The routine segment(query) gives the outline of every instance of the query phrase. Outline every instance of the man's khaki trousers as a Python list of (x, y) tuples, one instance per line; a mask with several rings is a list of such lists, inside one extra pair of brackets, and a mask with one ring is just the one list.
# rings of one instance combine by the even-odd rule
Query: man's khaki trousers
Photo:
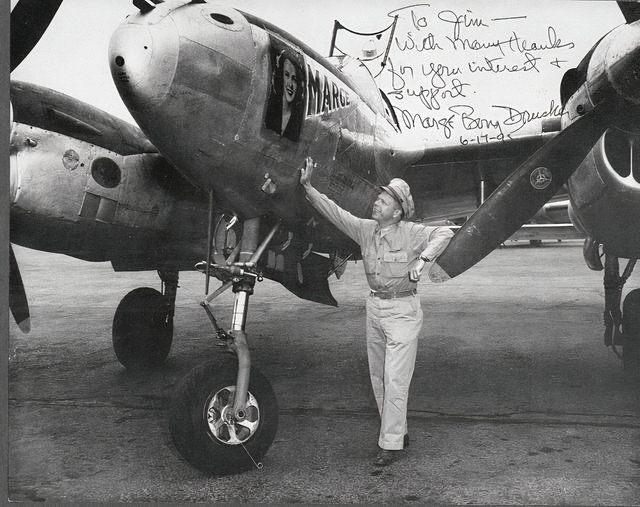
[(414, 370), (418, 341), (423, 321), (423, 313), (421, 308), (420, 299), (418, 295), (394, 299), (383, 299), (370, 295), (366, 302), (366, 332), (369, 367), (372, 386), (381, 419), (378, 445), (383, 449), (398, 450), (403, 448), (403, 439), (407, 429), (407, 403), (409, 387)]

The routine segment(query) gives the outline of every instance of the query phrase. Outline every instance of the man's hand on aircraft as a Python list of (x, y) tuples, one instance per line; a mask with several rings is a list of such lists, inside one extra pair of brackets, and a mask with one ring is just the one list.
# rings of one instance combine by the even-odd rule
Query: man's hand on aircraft
[(311, 186), (311, 178), (313, 171), (317, 164), (313, 160), (311, 157), (306, 157), (302, 167), (300, 169), (300, 183), (305, 187)]

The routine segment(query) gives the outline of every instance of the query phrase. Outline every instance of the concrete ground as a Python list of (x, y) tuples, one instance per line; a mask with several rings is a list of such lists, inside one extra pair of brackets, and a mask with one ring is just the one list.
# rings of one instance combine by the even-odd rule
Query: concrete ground
[[(12, 322), (9, 347), (9, 491), (11, 500), (102, 501), (392, 503), (640, 505), (640, 374), (623, 370), (621, 361), (602, 345), (603, 275), (587, 270), (577, 243), (545, 243), (540, 249), (519, 243), (497, 251), (458, 279), (439, 285), (420, 282), (425, 321), (410, 398), (409, 425), (411, 444), (401, 460), (382, 470), (370, 464), (376, 452), (378, 418), (369, 385), (363, 332), (365, 283), (361, 263), (351, 263), (342, 279), (331, 284), (339, 309), (299, 300), (271, 281), (261, 282), (251, 300), (248, 330), (253, 363), (270, 379), (280, 404), (280, 424), (274, 443), (263, 460), (264, 469), (218, 478), (206, 477), (182, 460), (172, 445), (165, 416), (175, 384), (201, 360), (221, 357), (202, 309), (197, 304), (205, 287), (202, 274), (182, 273), (176, 311), (174, 345), (164, 369), (134, 376), (118, 364), (111, 346), (111, 323), (118, 301), (130, 290), (140, 286), (159, 287), (155, 273), (113, 273), (109, 264), (90, 264), (66, 257), (16, 248), (31, 307), (33, 332), (24, 336)], [(218, 305), (219, 320), (228, 325), (233, 295), (225, 293)], [(638, 275), (630, 278), (627, 291), (638, 286)]]

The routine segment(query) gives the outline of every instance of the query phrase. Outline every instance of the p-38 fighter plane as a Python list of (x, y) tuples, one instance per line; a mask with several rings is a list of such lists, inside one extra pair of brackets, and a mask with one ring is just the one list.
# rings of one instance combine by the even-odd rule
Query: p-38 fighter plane
[[(111, 261), (115, 270), (157, 270), (164, 290), (137, 288), (123, 298), (114, 315), (113, 344), (118, 360), (130, 369), (160, 365), (170, 351), (178, 273), (196, 266), (205, 274), (205, 297), (201, 303), (217, 335), (238, 357), (232, 365), (207, 362), (195, 368), (181, 382), (170, 410), (170, 429), (175, 446), (190, 464), (210, 474), (234, 473), (251, 467), (265, 455), (278, 428), (278, 407), (270, 383), (252, 366), (245, 327), (251, 295), (263, 276), (278, 281), (299, 297), (335, 306), (327, 279), (360, 255), (357, 245), (320, 218), (306, 201), (299, 185), (299, 167), (308, 155), (317, 162), (313, 185), (357, 216), (369, 216), (380, 185), (399, 175), (411, 184), (419, 217), (426, 221), (461, 212), (463, 202), (474, 208), (481, 202), (477, 189), (493, 193), (457, 234), (430, 274), (437, 281), (460, 274), (509, 237), (568, 181), (574, 222), (587, 236), (585, 256), (591, 268), (602, 269), (598, 252), (601, 245), (609, 257), (606, 280), (617, 289), (628, 274), (618, 276), (617, 257), (635, 259), (640, 251), (640, 173), (634, 164), (638, 135), (640, 15), (635, 5), (620, 4), (628, 22), (607, 34), (563, 80), (560, 90), (565, 111), (562, 129), (488, 145), (430, 149), (404, 137), (391, 104), (361, 61), (345, 56), (326, 58), (273, 24), (232, 8), (200, 0), (133, 0), (138, 11), (127, 18), (112, 36), (108, 55), (113, 81), (140, 129), (65, 95), (24, 82), (11, 82), (11, 241), (28, 247), (71, 255), (89, 261)], [(12, 70), (28, 52), (60, 4), (46, 13), (38, 1), (21, 0), (11, 13)], [(625, 357), (639, 335), (637, 290), (628, 296), (621, 322), (618, 291), (617, 309), (609, 303), (614, 329), (623, 326)], [(18, 266), (12, 253), (10, 307), (17, 321), (26, 327), (29, 315)], [(221, 329), (213, 315), (212, 301), (228, 288), (236, 294), (229, 331)], [(218, 278), (222, 285), (210, 291), (210, 277)]]

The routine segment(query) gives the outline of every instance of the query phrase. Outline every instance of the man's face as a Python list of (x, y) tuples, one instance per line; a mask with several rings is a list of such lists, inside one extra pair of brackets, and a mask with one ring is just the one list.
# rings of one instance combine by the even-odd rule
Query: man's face
[(294, 100), (297, 91), (298, 85), (298, 79), (294, 65), (293, 65), (288, 59), (284, 61), (283, 68), (284, 90), (284, 94), (286, 101), (290, 103)]
[(401, 217), (401, 210), (399, 205), (397, 202), (389, 193), (382, 191), (378, 196), (374, 204), (372, 212), (372, 218), (382, 225), (391, 224)]

